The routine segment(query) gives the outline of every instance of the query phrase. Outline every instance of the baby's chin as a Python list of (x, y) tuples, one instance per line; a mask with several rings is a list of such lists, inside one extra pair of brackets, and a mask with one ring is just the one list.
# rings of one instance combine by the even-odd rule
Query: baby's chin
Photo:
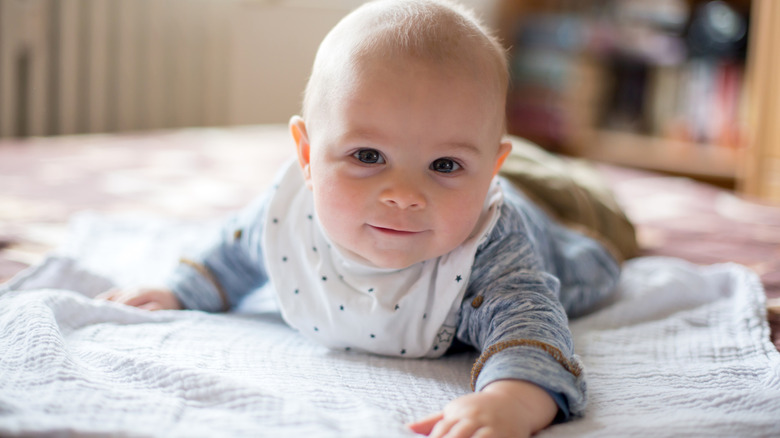
[(442, 253), (415, 253), (411, 251), (406, 252), (393, 251), (386, 253), (374, 253), (368, 257), (364, 257), (368, 265), (381, 269), (396, 270), (402, 270), (429, 260), (434, 260), (451, 251), (446, 251)]
[(459, 246), (457, 242), (448, 242), (450, 245), (443, 245), (441, 241), (431, 244), (430, 239), (415, 239), (403, 242), (385, 242), (366, 239), (373, 243), (367, 245), (365, 241), (355, 240), (343, 243), (336, 239), (331, 238), (331, 242), (344, 256), (364, 265), (372, 268), (388, 270), (402, 270), (423, 262), (436, 259), (443, 255), (447, 254)]
[(369, 262), (373, 265), (378, 268), (392, 270), (402, 270), (410, 267), (424, 260), (403, 261), (399, 261), (393, 260), (394, 261), (389, 261)]
[(352, 255), (364, 264), (378, 269), (397, 270), (402, 270), (429, 259), (435, 258), (439, 256), (426, 257), (419, 255), (415, 255), (408, 252), (394, 250), (392, 251), (374, 251), (370, 254), (362, 254), (350, 251)]
[(373, 255), (366, 256), (359, 256), (363, 263), (367, 265), (375, 268), (391, 270), (400, 270), (405, 269), (417, 263), (422, 260), (400, 259), (396, 257), (384, 257)]

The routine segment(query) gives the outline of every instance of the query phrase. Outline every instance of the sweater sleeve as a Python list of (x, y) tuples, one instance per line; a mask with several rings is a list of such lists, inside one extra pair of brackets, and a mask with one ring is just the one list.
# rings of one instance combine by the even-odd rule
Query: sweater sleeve
[(458, 339), (477, 348), (482, 353), (472, 369), (472, 384), (475, 390), (480, 390), (493, 381), (505, 379), (526, 380), (546, 389), (555, 400), (564, 416), (581, 413), (584, 408), (586, 397), (586, 387), (581, 365), (575, 356), (567, 317), (558, 297), (560, 286), (558, 278), (543, 269), (541, 259), (531, 244), (528, 236), (516, 232), (492, 240), (481, 249), (476, 259), (468, 292), (461, 309), (461, 321), (458, 328)]
[(583, 413), (586, 402), (586, 382), (581, 362), (575, 353), (567, 315), (581, 315), (591, 311), (614, 292), (620, 275), (620, 266), (604, 247), (595, 240), (555, 223), (543, 212), (509, 184), (503, 184), (505, 196), (502, 214), (490, 236), (477, 251), (468, 290), (462, 304), (457, 339), (477, 348), (481, 353), (472, 370), (472, 387), (478, 391), (495, 380), (514, 379), (530, 381), (548, 391), (560, 408), (557, 420), (564, 420)]
[(226, 311), (234, 307), (247, 295), (267, 282), (268, 278), (264, 265), (262, 248), (263, 222), (268, 199), (267, 194), (242, 210), (232, 215), (210, 235), (204, 236), (199, 249), (192, 254), (184, 255), (176, 268), (167, 279), (166, 285), (177, 296), (184, 308), (208, 311)]

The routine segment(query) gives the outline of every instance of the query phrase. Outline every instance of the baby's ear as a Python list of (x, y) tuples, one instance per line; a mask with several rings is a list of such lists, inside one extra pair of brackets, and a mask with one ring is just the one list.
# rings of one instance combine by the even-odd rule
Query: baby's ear
[(512, 144), (509, 139), (505, 139), (500, 143), (499, 147), (496, 164), (493, 173), (494, 177), (499, 171), (508, 155), (509, 155), (512, 149)]
[(289, 128), (292, 136), (295, 143), (299, 164), (303, 172), (307, 187), (311, 188), (310, 154), (310, 144), (304, 120), (299, 116), (296, 115), (291, 118), (289, 124)]

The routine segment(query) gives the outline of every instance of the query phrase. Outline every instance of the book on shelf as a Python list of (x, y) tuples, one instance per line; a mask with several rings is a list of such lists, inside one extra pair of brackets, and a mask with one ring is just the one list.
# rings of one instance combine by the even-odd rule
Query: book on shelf
[(694, 59), (677, 66), (658, 66), (650, 69), (645, 94), (648, 135), (679, 141), (732, 148), (737, 148), (744, 143), (744, 94), (743, 65), (735, 61), (715, 59)]

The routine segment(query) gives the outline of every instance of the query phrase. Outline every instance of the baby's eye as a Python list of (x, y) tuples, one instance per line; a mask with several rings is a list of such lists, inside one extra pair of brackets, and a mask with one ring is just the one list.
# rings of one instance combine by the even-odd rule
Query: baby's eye
[(381, 154), (381, 153), (373, 149), (362, 149), (352, 154), (355, 158), (363, 163), (370, 164), (384, 164), (384, 159)]
[(458, 170), (462, 167), (453, 160), (448, 158), (441, 158), (431, 162), (430, 169), (436, 172), (443, 173), (450, 173)]

